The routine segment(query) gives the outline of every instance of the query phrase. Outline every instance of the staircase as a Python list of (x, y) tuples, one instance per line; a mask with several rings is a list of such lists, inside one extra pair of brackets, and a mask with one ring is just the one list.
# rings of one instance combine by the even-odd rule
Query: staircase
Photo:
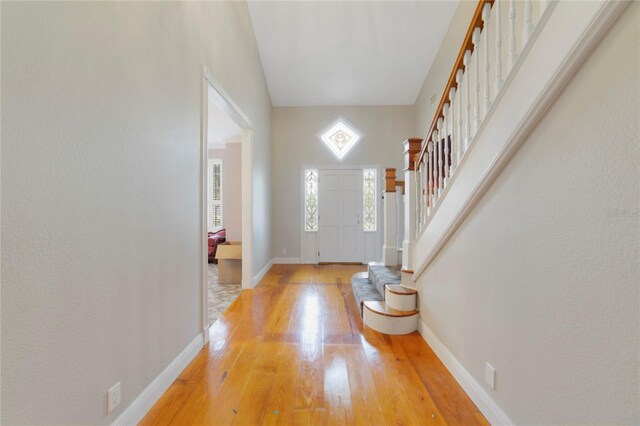
[[(480, 199), (548, 109), (575, 71), (625, 7), (625, 2), (598, 1), (587, 2), (579, 8), (571, 8), (571, 2), (521, 0), (478, 0), (477, 6), (447, 81), (443, 85), (441, 98), (424, 138), (409, 138), (403, 142), (404, 164), (404, 180), (396, 180), (395, 169), (386, 169), (385, 179), (383, 263), (388, 266), (403, 265), (402, 285), (415, 288), (420, 277), (461, 223), (466, 215)], [(396, 206), (399, 198), (396, 194), (398, 182), (402, 182), (404, 206), (401, 213)], [(401, 248), (397, 240), (400, 213), (403, 217), (403, 239)], [(397, 253), (401, 253), (401, 263), (397, 259)]]
[(416, 300), (417, 290), (401, 286), (401, 273), (399, 267), (388, 267), (381, 263), (371, 262), (368, 266), (368, 272), (356, 273), (352, 278), (352, 284), (353, 292), (362, 316), (364, 325), (382, 333), (395, 335), (408, 334), (417, 330), (418, 322), (418, 312), (416, 308)]
[[(544, 127), (537, 135), (538, 147), (521, 155), (487, 201), (492, 203), (481, 204), (483, 198), (525, 142), (536, 139), (536, 127), (546, 115), (552, 131), (561, 119), (552, 116), (554, 102), (625, 8), (626, 2), (608, 1), (583, 2), (515, 0), (480, 0), (446, 84), (442, 84), (442, 96), (424, 138), (409, 138), (403, 142), (404, 164), (404, 207), (402, 214), (396, 207), (399, 197), (395, 169), (389, 168), (385, 172), (383, 261), (387, 269), (370, 264), (369, 273), (359, 278), (359, 285), (370, 283), (369, 298), (363, 297), (361, 307), (364, 324), (382, 333), (391, 334), (411, 333), (419, 323), (419, 331), (434, 352), (473, 400), (491, 424), (514, 424), (493, 398), (517, 390), (520, 381), (526, 385), (527, 377), (517, 366), (503, 367), (514, 380), (512, 385), (503, 383), (494, 389), (493, 370), (487, 361), (513, 348), (513, 333), (508, 330), (497, 333), (478, 324), (493, 324), (497, 317), (513, 317), (515, 324), (528, 324), (550, 307), (543, 302), (523, 300), (520, 290), (532, 295), (542, 294), (547, 288), (534, 277), (520, 281), (520, 276), (530, 270), (528, 240), (538, 241), (532, 230), (541, 229), (547, 217), (557, 218), (564, 228), (573, 226), (571, 219), (581, 208), (565, 211), (559, 199), (546, 199), (543, 190), (562, 194), (561, 188), (576, 186), (571, 177), (592, 173), (588, 165), (571, 175), (556, 188), (554, 178), (563, 177), (562, 171), (547, 179), (524, 179), (522, 171), (535, 173), (564, 168), (568, 155), (556, 155), (547, 150), (548, 162), (518, 172), (514, 170), (533, 158), (540, 160)], [(536, 185), (535, 195), (543, 202), (552, 201), (548, 206), (529, 210), (528, 186), (522, 186), (516, 197), (515, 182)], [(537, 340), (547, 343), (559, 336), (545, 323), (537, 329)], [(460, 353), (460, 345), (450, 348), (445, 344), (454, 341), (472, 343), (482, 350), (469, 356), (469, 350)], [(486, 265), (465, 265), (477, 253), (489, 253), (492, 258)], [(478, 295), (500, 295), (502, 302), (492, 305), (476, 300)], [(502, 296), (523, 284), (541, 285), (538, 289), (518, 289), (504, 301)], [(397, 232), (400, 214), (404, 220), (404, 238), (400, 248)], [(549, 252), (532, 249), (533, 258), (546, 259)], [(579, 372), (562, 372), (567, 382), (575, 380)], [(529, 348), (530, 338), (517, 343), (524, 354)], [(382, 270), (395, 276), (394, 282), (381, 277)], [(535, 353), (544, 357), (552, 346), (548, 345)], [(484, 381), (479, 367), (484, 364), (487, 374)], [(427, 315), (419, 319), (416, 306)], [(491, 234), (486, 243), (478, 235)], [(543, 237), (554, 243), (550, 231)], [(465, 248), (466, 241), (471, 241), (472, 251)], [(511, 263), (512, 258), (522, 270), (518, 271)], [(567, 292), (564, 303), (573, 303)], [(468, 339), (479, 333), (484, 336), (480, 339)], [(611, 96), (606, 107), (616, 102)], [(506, 200), (515, 201), (512, 209)], [(567, 142), (558, 139), (558, 147)], [(621, 144), (631, 139), (619, 138)], [(592, 215), (594, 225), (599, 219)]]
[[(370, 264), (368, 274), (353, 278), (354, 294), (359, 299), (365, 325), (385, 333), (398, 334), (414, 331), (417, 320), (416, 295), (420, 291), (422, 304), (428, 302), (421, 277), (469, 213), (479, 201), (550, 107), (564, 86), (625, 7), (625, 2), (598, 1), (586, 2), (578, 8), (572, 7), (571, 2), (522, 0), (478, 0), (477, 6), (447, 81), (443, 85), (442, 94), (424, 138), (410, 138), (403, 141), (404, 179), (398, 181), (394, 167), (385, 169), (385, 192), (383, 202), (383, 264)], [(408, 289), (406, 293), (396, 294), (401, 289)]]

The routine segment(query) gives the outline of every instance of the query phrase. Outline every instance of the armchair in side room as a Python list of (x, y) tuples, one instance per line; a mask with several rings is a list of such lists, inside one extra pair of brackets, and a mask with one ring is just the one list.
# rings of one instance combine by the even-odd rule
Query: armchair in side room
[(217, 264), (217, 260), (215, 258), (217, 248), (220, 243), (226, 242), (226, 229), (222, 229), (216, 232), (208, 232), (208, 262)]

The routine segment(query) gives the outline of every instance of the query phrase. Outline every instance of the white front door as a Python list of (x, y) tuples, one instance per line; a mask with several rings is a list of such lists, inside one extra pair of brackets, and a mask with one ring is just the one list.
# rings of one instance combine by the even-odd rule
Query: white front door
[(362, 170), (320, 170), (318, 187), (319, 191), (318, 207), (319, 207), (318, 234), (319, 262), (362, 262), (362, 204), (363, 200), (362, 191)]

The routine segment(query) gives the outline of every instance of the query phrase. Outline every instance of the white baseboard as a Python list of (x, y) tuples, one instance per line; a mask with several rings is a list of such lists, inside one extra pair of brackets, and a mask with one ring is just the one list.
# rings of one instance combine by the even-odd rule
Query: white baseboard
[(266, 274), (274, 264), (274, 259), (272, 259), (253, 277), (252, 282), (252, 288), (256, 288), (255, 287), (259, 282)]
[(514, 424), (507, 415), (496, 403), (485, 390), (473, 377), (427, 326), (420, 317), (418, 324), (418, 330), (424, 339), (445, 366), (482, 413), (492, 425), (512, 425)]
[(300, 258), (298, 257), (282, 257), (278, 258), (274, 258), (273, 260), (273, 264), (300, 264), (301, 262)]
[(112, 425), (137, 425), (180, 374), (188, 365), (202, 348), (204, 344), (202, 332), (195, 337), (195, 338), (153, 381), (149, 386), (140, 393), (135, 399), (114, 421)]

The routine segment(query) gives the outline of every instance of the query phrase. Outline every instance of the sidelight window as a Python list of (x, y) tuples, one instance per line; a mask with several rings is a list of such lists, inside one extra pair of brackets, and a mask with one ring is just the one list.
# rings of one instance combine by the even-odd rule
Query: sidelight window
[(305, 197), (304, 201), (305, 215), (304, 214), (305, 222), (305, 231), (318, 231), (318, 170), (314, 169), (307, 169), (305, 172)]
[(376, 169), (363, 169), (363, 231), (376, 231), (376, 203)]

